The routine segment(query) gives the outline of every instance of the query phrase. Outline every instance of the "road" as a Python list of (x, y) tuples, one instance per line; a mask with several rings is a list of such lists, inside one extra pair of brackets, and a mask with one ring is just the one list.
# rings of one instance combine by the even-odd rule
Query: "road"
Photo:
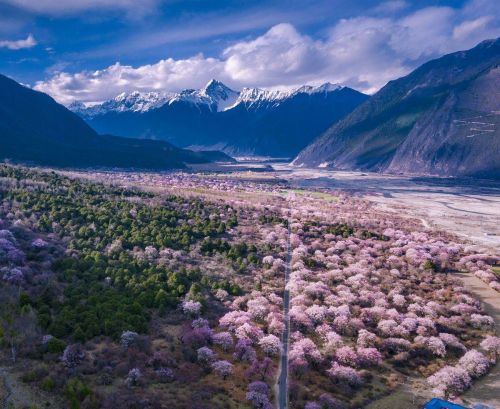
[(289, 306), (290, 296), (288, 287), (288, 283), (291, 270), (291, 242), (290, 238), (291, 234), (291, 222), (290, 217), (291, 213), (290, 211), (288, 219), (287, 256), (285, 274), (285, 287), (283, 301), (284, 321), (285, 329), (282, 336), (282, 352), (280, 358), (280, 374), (278, 380), (278, 409), (284, 409), (288, 408), (288, 361), (289, 339), (289, 330), (290, 326), (289, 313)]

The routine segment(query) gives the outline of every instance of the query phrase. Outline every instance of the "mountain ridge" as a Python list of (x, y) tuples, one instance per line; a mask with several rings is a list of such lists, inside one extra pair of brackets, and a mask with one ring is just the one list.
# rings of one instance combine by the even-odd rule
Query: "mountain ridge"
[(109, 167), (162, 169), (185, 168), (186, 163), (199, 163), (220, 160), (232, 161), (223, 153), (193, 152), (181, 149), (165, 142), (143, 140), (106, 135), (100, 135), (78, 116), (59, 104), (46, 94), (28, 88), (5, 76), (0, 75), (0, 92), (2, 96), (0, 100), (0, 158), (17, 162), (66, 167)]
[(82, 109), (82, 104), (73, 104), (70, 108), (101, 133), (110, 133), (139, 138), (162, 140), (184, 148), (205, 148), (217, 146), (230, 155), (248, 155), (286, 157), (293, 157), (315, 137), (369, 97), (350, 88), (328, 83), (317, 86), (303, 86), (289, 90), (265, 90), (257, 88), (245, 88), (240, 91), (235, 91), (216, 80), (212, 80), (203, 88), (198, 90), (188, 89), (175, 94), (167, 93), (142, 93), (134, 92), (119, 96), (95, 106)]
[[(449, 54), (424, 64), (406, 76), (390, 82), (368, 100), (328, 130), (297, 155), (292, 163), (297, 166), (328, 167), (333, 169), (450, 176), (473, 176), (500, 177), (500, 119), (498, 113), (498, 97), (492, 92), (500, 86), (500, 39), (484, 41), (472, 49)], [(488, 117), (480, 133), (474, 136), (473, 117)]]
[(201, 89), (185, 89), (179, 92), (157, 91), (142, 92), (135, 90), (128, 93), (122, 92), (115, 97), (96, 104), (87, 106), (78, 100), (68, 105), (68, 109), (86, 118), (112, 111), (121, 112), (127, 111), (144, 112), (177, 102), (189, 102), (194, 104), (217, 105), (222, 101), (227, 103), (217, 107), (218, 111), (233, 109), (240, 103), (252, 104), (261, 101), (280, 101), (298, 94), (328, 93), (340, 90), (343, 86), (327, 82), (317, 86), (305, 85), (287, 90), (268, 90), (260, 88), (253, 88), (245, 87), (240, 91), (235, 91), (216, 79), (212, 79)]

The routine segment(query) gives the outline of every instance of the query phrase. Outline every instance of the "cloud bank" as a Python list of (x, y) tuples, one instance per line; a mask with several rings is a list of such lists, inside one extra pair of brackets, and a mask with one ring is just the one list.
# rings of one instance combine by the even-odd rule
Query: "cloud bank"
[(37, 42), (33, 36), (33, 35), (29, 34), (26, 39), (14, 40), (0, 40), (0, 48), (6, 48), (12, 50), (18, 50), (22, 49), (31, 48), (38, 44), (37, 43)]
[(2, 0), (7, 4), (37, 14), (52, 16), (73, 15), (86, 11), (102, 10), (115, 11), (121, 11), (138, 13), (152, 12), (156, 7), (159, 0), (70, 0), (66, 1), (62, 0)]
[(448, 7), (428, 7), (394, 17), (392, 9), (403, 10), (406, 3), (399, 1), (387, 2), (385, 11), (377, 10), (372, 14), (341, 20), (331, 27), (322, 38), (315, 39), (299, 32), (293, 25), (286, 23), (275, 25), (262, 35), (252, 39), (236, 42), (226, 47), (217, 58), (209, 58), (201, 54), (185, 59), (163, 59), (154, 64), (134, 67), (117, 63), (101, 70), (75, 73), (58, 72), (46, 81), (37, 82), (35, 88), (50, 94), (57, 100), (66, 104), (76, 100), (87, 102), (96, 102), (111, 98), (124, 91), (177, 90), (188, 87), (199, 87), (212, 78), (216, 78), (235, 88), (246, 86), (273, 87), (291, 87), (307, 83), (316, 84), (328, 81), (341, 83), (369, 93), (374, 92), (391, 80), (406, 74), (427, 60), (458, 50), (470, 48), (486, 38), (497, 38), (500, 34), (499, 16), (494, 0), (471, 0), (460, 9)]

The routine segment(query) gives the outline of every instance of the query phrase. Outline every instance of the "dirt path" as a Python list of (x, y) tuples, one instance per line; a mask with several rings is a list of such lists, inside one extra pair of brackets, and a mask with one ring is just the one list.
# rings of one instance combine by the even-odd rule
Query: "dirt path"
[[(462, 397), (470, 405), (481, 402), (498, 409), (500, 409), (500, 361), (496, 366), (484, 377), (475, 382), (470, 390), (465, 393)], [(491, 288), (481, 280), (469, 273), (459, 273), (458, 275), (463, 281), (467, 289), (477, 298), (481, 301), (485, 310), (495, 321), (495, 327), (497, 335), (500, 334), (500, 294)]]

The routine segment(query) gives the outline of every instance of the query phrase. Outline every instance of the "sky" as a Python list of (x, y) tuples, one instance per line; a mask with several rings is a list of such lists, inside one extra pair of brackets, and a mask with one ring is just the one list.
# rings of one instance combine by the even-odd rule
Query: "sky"
[(38, 90), (48, 93), (61, 103), (68, 104), (76, 100), (86, 103), (95, 103), (114, 97), (122, 92), (159, 90), (175, 92), (187, 88), (200, 88), (213, 77), (236, 90), (246, 87), (277, 88), (290, 88), (306, 84), (317, 85), (327, 82), (339, 83), (367, 93), (374, 93), (389, 81), (405, 75), (426, 61), (450, 52), (471, 48), (483, 40), (500, 37), (500, 10), (498, 0), (392, 0), (386, 1), (356, 0), (37, 0), (0, 0), (0, 73)]

